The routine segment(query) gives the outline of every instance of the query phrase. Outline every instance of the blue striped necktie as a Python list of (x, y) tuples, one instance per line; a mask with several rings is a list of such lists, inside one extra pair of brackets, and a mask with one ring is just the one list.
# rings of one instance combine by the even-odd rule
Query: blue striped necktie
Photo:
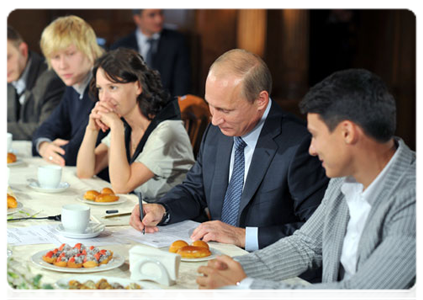
[(236, 226), (237, 222), (238, 215), (241, 197), (244, 183), (245, 164), (244, 153), (244, 149), (247, 144), (243, 141), (241, 137), (234, 137), (235, 148), (235, 152), (233, 169), (232, 174), (225, 196), (222, 211), (222, 216), (221, 220), (226, 223), (230, 225)]

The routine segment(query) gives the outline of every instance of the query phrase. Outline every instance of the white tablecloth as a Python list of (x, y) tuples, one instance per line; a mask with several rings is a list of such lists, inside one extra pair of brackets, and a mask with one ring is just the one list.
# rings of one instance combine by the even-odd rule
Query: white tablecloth
[[(98, 178), (86, 179), (80, 179), (76, 177), (76, 167), (64, 167), (62, 181), (71, 184), (68, 189), (60, 193), (52, 194), (36, 192), (28, 186), (30, 180), (36, 179), (38, 166), (49, 164), (40, 158), (31, 157), (30, 142), (13, 142), (13, 148), (17, 154), (18, 159), (21, 163), (10, 168), (9, 187), (23, 205), (23, 210), (29, 214), (38, 213), (37, 217), (56, 215), (60, 214), (62, 205), (73, 203), (82, 203), (78, 200), (84, 192), (91, 189), (99, 190), (111, 184)], [(56, 272), (43, 269), (31, 263), (30, 258), (33, 254), (41, 251), (55, 248), (54, 244), (40, 244), (36, 245), (15, 246), (7, 245), (12, 252), (12, 256), (15, 260), (23, 265), (28, 264), (34, 274), (43, 274), (42, 283), (54, 283), (61, 278), (68, 277), (69, 274)], [(197, 289), (196, 279), (198, 267), (207, 263), (205, 262), (181, 262), (178, 281), (176, 285), (170, 287), (157, 285), (157, 287), (164, 289)], [(101, 276), (110, 276), (130, 279), (128, 261), (129, 257), (128, 252), (134, 245), (141, 245), (129, 240), (126, 244), (104, 246), (100, 248), (109, 249), (125, 258), (126, 262), (123, 266), (109, 271), (101, 272)], [(121, 212), (131, 211), (137, 201), (136, 195), (125, 195), (129, 199), (120, 205), (106, 206), (100, 206), (90, 205), (92, 215), (105, 215), (105, 209), (117, 209)], [(212, 247), (229, 256), (245, 255), (246, 251), (233, 245), (214, 243), (209, 243)], [(35, 225), (48, 224), (59, 225), (57, 221), (38, 220), (8, 221), (8, 228), (19, 227), (26, 227)], [(119, 230), (131, 228), (127, 226), (107, 226), (106, 230), (118, 236)], [(296, 277), (293, 282), (304, 282)]]

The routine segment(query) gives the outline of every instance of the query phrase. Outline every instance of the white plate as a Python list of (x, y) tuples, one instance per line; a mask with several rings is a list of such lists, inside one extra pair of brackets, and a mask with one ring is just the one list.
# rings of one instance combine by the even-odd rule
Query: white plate
[(8, 215), (11, 214), (15, 213), (21, 209), (23, 208), (23, 204), (21, 202), (17, 201), (17, 207), (15, 208), (11, 208), (7, 209), (7, 213)]
[(48, 263), (43, 260), (42, 256), (46, 254), (49, 250), (44, 250), (34, 254), (31, 258), (31, 261), (36, 265), (42, 268), (53, 271), (68, 273), (89, 273), (100, 272), (109, 270), (117, 268), (124, 264), (125, 261), (123, 257), (119, 255), (114, 253), (112, 259), (106, 264), (101, 265), (97, 267), (89, 268), (75, 268), (59, 267)]
[(61, 182), (57, 188), (44, 188), (40, 187), (38, 181), (32, 181), (29, 183), (29, 187), (33, 188), (35, 191), (45, 193), (59, 193), (64, 191), (70, 187), (70, 185), (66, 182)]
[(116, 194), (116, 196), (119, 196), (119, 199), (117, 201), (111, 202), (97, 202), (84, 199), (84, 194), (80, 195), (82, 196), (77, 197), (77, 200), (86, 204), (97, 205), (101, 206), (105, 206), (121, 204), (127, 201), (127, 197), (124, 195), (120, 194)]
[(15, 162), (11, 163), (7, 163), (7, 166), (10, 167), (16, 166), (19, 165), (23, 163), (23, 161), (19, 159), (18, 158)]
[(56, 287), (64, 289), (68, 288), (68, 284), (70, 280), (76, 280), (82, 283), (87, 282), (85, 281), (91, 280), (95, 282), (95, 283), (102, 279), (106, 279), (110, 284), (117, 283), (121, 284), (125, 287), (131, 283), (136, 283), (141, 286), (142, 289), (160, 289), (160, 287), (156, 284), (149, 282), (145, 281), (141, 281), (143, 282), (133, 280), (115, 277), (102, 276), (90, 275), (76, 275), (78, 276), (73, 276), (65, 278), (63, 278), (59, 280), (55, 283)]
[[(70, 238), (82, 239), (87, 238), (92, 238), (97, 236), (102, 232), (105, 230), (105, 225), (99, 224), (101, 223), (90, 222), (85, 232), (83, 233), (78, 233), (66, 232), (62, 224), (60, 224), (55, 228), (62, 236)], [(97, 226), (102, 225), (101, 228)]]

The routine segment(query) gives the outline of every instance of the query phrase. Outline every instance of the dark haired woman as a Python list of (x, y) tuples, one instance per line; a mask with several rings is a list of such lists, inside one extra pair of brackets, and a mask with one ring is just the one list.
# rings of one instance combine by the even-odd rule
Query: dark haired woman
[[(153, 202), (162, 196), (174, 186), (182, 182), (194, 162), (190, 140), (180, 118), (180, 113), (177, 101), (170, 100), (168, 94), (163, 90), (158, 72), (149, 69), (138, 53), (132, 50), (121, 48), (107, 53), (97, 60), (93, 69), (93, 79), (91, 83), (91, 91), (98, 100), (90, 115), (84, 138), (78, 153), (77, 162), (77, 175), (81, 178), (89, 178), (108, 167), (110, 180), (113, 190), (117, 193), (128, 193), (134, 190), (140, 191), (146, 201)], [(95, 143), (99, 130), (105, 131), (110, 128), (110, 132), (96, 148)]]

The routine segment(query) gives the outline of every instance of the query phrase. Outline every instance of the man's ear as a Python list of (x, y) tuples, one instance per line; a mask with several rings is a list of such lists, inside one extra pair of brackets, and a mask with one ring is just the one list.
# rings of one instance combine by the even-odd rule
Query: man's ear
[(269, 101), (269, 95), (267, 91), (261, 91), (259, 94), (258, 99), (257, 97), (256, 102), (258, 110), (262, 110), (265, 109)]
[(343, 136), (343, 138), (346, 144), (354, 144), (359, 140), (360, 128), (353, 122), (348, 120), (344, 120), (343, 122), (342, 120), (342, 125), (341, 132)]
[(21, 53), (21, 55), (27, 58), (28, 56), (28, 45), (24, 42), (22, 42), (19, 46), (18, 48), (20, 53)]
[(137, 26), (138, 28), (141, 20), (140, 19), (140, 16), (141, 18), (140, 14), (135, 14), (133, 16), (133, 20), (134, 22)]

